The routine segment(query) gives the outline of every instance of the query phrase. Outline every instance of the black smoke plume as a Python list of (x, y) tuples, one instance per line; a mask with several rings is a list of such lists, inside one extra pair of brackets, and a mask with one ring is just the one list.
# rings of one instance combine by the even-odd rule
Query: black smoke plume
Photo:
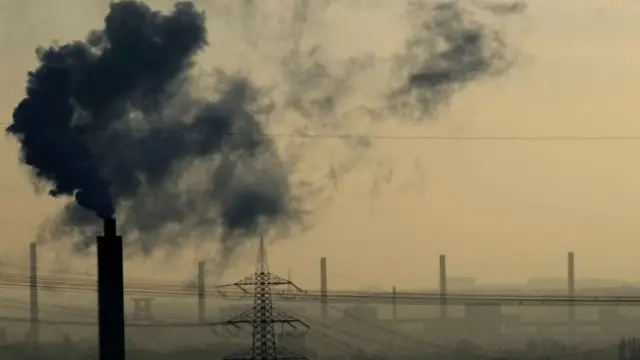
[[(371, 158), (375, 144), (367, 137), (367, 133), (376, 133), (376, 125), (383, 122), (399, 122), (415, 120), (422, 124), (436, 119), (438, 111), (469, 85), (504, 74), (515, 61), (509, 45), (498, 25), (501, 16), (520, 13), (527, 7), (522, 2), (496, 4), (478, 0), (465, 1), (455, 0), (448, 1), (406, 0), (407, 32), (403, 50), (390, 58), (379, 58), (375, 53), (353, 56), (344, 61), (332, 61), (322, 55), (325, 44), (316, 42), (305, 47), (303, 39), (310, 33), (309, 20), (322, 16), (324, 11), (337, 2), (328, 2), (310, 12), (310, 3), (317, 4), (306, 0), (293, 1), (292, 29), (289, 33), (291, 46), (281, 62), (282, 75), (279, 79), (288, 88), (283, 106), (303, 119), (305, 131), (334, 134), (355, 132), (366, 136), (341, 138), (345, 155), (333, 161), (326, 176), (336, 188), (343, 177), (365, 161), (374, 162), (374, 168), (384, 168), (387, 174), (392, 166)], [(374, 174), (372, 196), (378, 192), (379, 185), (391, 182)], [(366, 102), (355, 98), (373, 88), (378, 95)], [(374, 78), (390, 79), (382, 88), (376, 88)]]
[[(475, 10), (487, 10), (495, 15), (509, 15), (518, 11), (523, 6), (520, 2), (513, 5), (502, 5), (506, 10), (499, 12), (485, 4), (469, 4), (456, 0), (434, 3), (424, 0), (408, 0), (407, 16), (411, 30), (405, 45), (406, 51), (395, 58), (396, 77), (403, 79), (401, 85), (395, 88), (388, 97), (390, 113), (402, 118), (422, 120), (433, 116), (441, 106), (448, 103), (453, 95), (472, 83), (487, 78), (504, 74), (513, 64), (507, 44), (499, 30), (480, 20)], [(508, 11), (510, 6), (515, 7), (514, 11)]]
[[(272, 139), (264, 135), (261, 119), (269, 115), (272, 107), (262, 102), (263, 96), (248, 80), (220, 73), (215, 78), (216, 90), (210, 99), (191, 92), (189, 72), (194, 66), (194, 58), (207, 44), (205, 15), (188, 2), (177, 3), (169, 14), (163, 14), (138, 1), (126, 0), (112, 3), (102, 29), (93, 31), (82, 41), (38, 49), (39, 67), (29, 74), (25, 98), (16, 108), (7, 132), (21, 141), (21, 160), (31, 168), (35, 182), (50, 184), (49, 195), (73, 197), (53, 226), (53, 236), (93, 235), (97, 217), (111, 217), (117, 212), (122, 224), (121, 230), (139, 251), (149, 252), (160, 246), (179, 246), (190, 239), (207, 240), (221, 236), (225, 251), (234, 251), (238, 239), (261, 232), (265, 225), (283, 224), (298, 218), (289, 185), (286, 166), (281, 162)], [(219, 233), (202, 234), (217, 228)]]

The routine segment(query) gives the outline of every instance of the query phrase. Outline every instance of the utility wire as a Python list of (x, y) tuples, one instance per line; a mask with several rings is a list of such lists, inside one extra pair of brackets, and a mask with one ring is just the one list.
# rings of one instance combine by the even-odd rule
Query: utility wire
[[(557, 141), (636, 141), (640, 140), (640, 135), (473, 135), (465, 136), (443, 135), (401, 135), (367, 134), (329, 133), (278, 132), (266, 133), (248, 133), (228, 132), (221, 135), (228, 137), (258, 137), (281, 138), (312, 139), (367, 140), (410, 141)], [(159, 127), (148, 130), (154, 133), (169, 133), (179, 131), (171, 128), (165, 128)], [(54, 133), (60, 130), (44, 126), (38, 131), (45, 132)], [(5, 122), (0, 122), (0, 126), (8, 127), (12, 124)], [(102, 130), (99, 128), (89, 128), (93, 131), (97, 131)]]
[[(367, 319), (364, 319), (353, 314), (345, 313), (344, 310), (328, 305), (330, 307), (342, 313), (352, 319), (361, 322), (365, 328), (369, 328), (374, 327), (384, 331), (391, 335), (394, 335), (409, 340), (427, 347), (435, 349), (437, 354), (444, 355), (452, 355), (455, 350), (439, 345), (428, 342), (422, 339), (387, 328)], [(608, 348), (606, 347), (602, 348), (596, 348), (584, 350), (580, 350), (563, 354), (559, 354), (556, 356), (548, 356), (544, 358), (547, 360), (561, 360), (573, 357), (579, 357), (604, 351)], [(485, 359), (490, 360), (492, 359), (497, 360), (503, 358), (490, 355), (482, 355)], [(532, 356), (531, 360), (538, 357)]]
[[(292, 312), (289, 309), (288, 313), (289, 312), (304, 321), (311, 324), (311, 332), (315, 331), (319, 328), (315, 325), (317, 325), (330, 331), (333, 331), (342, 335), (355, 339), (374, 344), (379, 344), (385, 341), (380, 339), (367, 336), (360, 334), (355, 334), (352, 332), (339, 328), (333, 326), (325, 322)], [(404, 347), (405, 351), (407, 349), (413, 352), (417, 351), (413, 348)], [(387, 341), (387, 345), (392, 343)]]
[(368, 357), (374, 357), (384, 359), (383, 357), (379, 357), (361, 348), (340, 339), (338, 339), (330, 335), (328, 331), (319, 330), (316, 328), (311, 328), (313, 329), (309, 332), (309, 336), (315, 337), (318, 339), (331, 345), (335, 348), (347, 354), (356, 355), (364, 355)]
[[(480, 306), (497, 304), (519, 306), (563, 305), (574, 304), (582, 306), (599, 305), (640, 304), (640, 296), (581, 296), (571, 297), (564, 295), (489, 294), (448, 294), (446, 298), (447, 304), (454, 305), (474, 304)], [(402, 293), (378, 292), (331, 291), (328, 295), (329, 302), (338, 303), (356, 302), (360, 300), (383, 303), (410, 304), (437, 305), (441, 303), (441, 293)], [(126, 293), (130, 295), (152, 295), (180, 297), (191, 297), (197, 294), (197, 285), (127, 279), (124, 284)], [(97, 279), (89, 276), (79, 277), (47, 276), (38, 278), (37, 287), (42, 290), (74, 292), (97, 292)], [(218, 285), (205, 287), (205, 298), (241, 300), (253, 296), (252, 292), (231, 287)], [(19, 274), (1, 273), (0, 278), (0, 288), (27, 288), (31, 286), (29, 274)], [(320, 302), (321, 290), (313, 290), (295, 294), (275, 292), (275, 294), (281, 301), (298, 302)]]

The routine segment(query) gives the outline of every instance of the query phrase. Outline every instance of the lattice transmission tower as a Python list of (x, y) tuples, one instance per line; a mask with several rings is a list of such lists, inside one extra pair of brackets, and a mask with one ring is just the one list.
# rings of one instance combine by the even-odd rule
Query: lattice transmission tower
[[(252, 308), (230, 319), (219, 324), (240, 328), (244, 325), (252, 326), (252, 342), (250, 347), (226, 357), (225, 360), (284, 360), (307, 360), (304, 356), (296, 354), (276, 342), (275, 325), (287, 326), (305, 332), (310, 329), (308, 325), (302, 321), (273, 307), (272, 298), (272, 288), (276, 286), (290, 286), (299, 291), (303, 291), (290, 281), (269, 272), (266, 250), (263, 237), (261, 237), (255, 273), (231, 285), (236, 287), (246, 294), (254, 294), (254, 304)], [(249, 290), (253, 287), (253, 291)]]

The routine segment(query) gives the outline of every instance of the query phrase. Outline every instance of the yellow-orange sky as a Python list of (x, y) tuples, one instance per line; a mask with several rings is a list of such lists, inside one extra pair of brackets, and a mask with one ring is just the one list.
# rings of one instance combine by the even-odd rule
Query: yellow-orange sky
[[(329, 212), (314, 219), (314, 228), (306, 234), (281, 241), (269, 250), (273, 270), (284, 274), (290, 267), (294, 277), (303, 287), (318, 287), (318, 257), (328, 256), (331, 286), (415, 287), (433, 285), (437, 276), (437, 255), (448, 254), (450, 275), (474, 275), (481, 281), (519, 281), (529, 277), (564, 276), (566, 251), (576, 251), (579, 276), (639, 279), (640, 267), (635, 261), (640, 250), (640, 172), (638, 168), (640, 141), (557, 141), (541, 142), (495, 141), (383, 141), (377, 146), (380, 155), (398, 162), (398, 180), (382, 190), (371, 212), (370, 172), (354, 173), (344, 181)], [(434, 124), (418, 129), (399, 129), (407, 134), (504, 135), (640, 135), (637, 90), (640, 86), (640, 27), (637, 23), (640, 7), (634, 1), (580, 0), (532, 0), (526, 13), (508, 25), (520, 51), (518, 65), (505, 77), (476, 85), (459, 94)], [(55, 40), (81, 36), (103, 16), (104, 0), (1, 0), (2, 31), (0, 35), (0, 112), (4, 123), (11, 122), (11, 111), (23, 93), (25, 73), (34, 66), (33, 47)], [(2, 164), (0, 224), (3, 256), (22, 261), (39, 222), (53, 213), (61, 201), (34, 196), (24, 168), (17, 163), (17, 144), (8, 138), (0, 142), (0, 160)], [(347, 23), (348, 12), (336, 10), (326, 21), (335, 21), (326, 37), (343, 49), (365, 42), (384, 50), (395, 48), (392, 25), (372, 33), (364, 30), (367, 23), (375, 24), (381, 9)], [(129, 276), (181, 278), (195, 271), (194, 251), (186, 250), (172, 259), (173, 267), (159, 266), (159, 260), (136, 260), (127, 264)], [(70, 262), (60, 249), (49, 248), (44, 256), (51, 269)], [(425, 176), (421, 179), (407, 168), (416, 158), (422, 164)], [(250, 270), (251, 255), (228, 275), (233, 276)], [(232, 46), (224, 50), (225, 61), (232, 62), (240, 56)], [(87, 260), (71, 267), (91, 266)]]

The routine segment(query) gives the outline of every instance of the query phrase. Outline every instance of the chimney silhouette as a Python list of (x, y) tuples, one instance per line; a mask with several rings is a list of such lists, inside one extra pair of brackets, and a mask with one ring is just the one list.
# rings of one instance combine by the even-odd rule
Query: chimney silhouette
[(40, 331), (39, 316), (38, 283), (37, 256), (37, 244), (33, 241), (30, 245), (30, 290), (29, 294), (30, 308), (30, 321), (29, 336), (32, 346), (36, 347), (39, 346)]
[(205, 261), (198, 261), (198, 274), (197, 285), (198, 307), (198, 322), (205, 322), (206, 315), (205, 288)]
[(321, 257), (320, 262), (320, 288), (321, 313), (321, 317), (323, 321), (328, 321), (328, 290), (327, 267), (327, 257)]
[(446, 299), (447, 301), (447, 284), (446, 261), (446, 256), (442, 253), (439, 258), (439, 268), (440, 290), (440, 317), (445, 320), (448, 316), (447, 311)]
[(103, 219), (104, 235), (97, 237), (98, 296), (99, 330), (99, 360), (125, 360), (125, 328), (124, 311), (123, 244), (122, 237), (117, 235), (116, 228), (116, 220), (112, 217)]
[(567, 259), (567, 275), (568, 295), (570, 299), (568, 310), (568, 322), (569, 334), (572, 339), (574, 338), (576, 329), (576, 313), (575, 302), (574, 302), (576, 294), (575, 269), (575, 257), (573, 252), (569, 252)]

